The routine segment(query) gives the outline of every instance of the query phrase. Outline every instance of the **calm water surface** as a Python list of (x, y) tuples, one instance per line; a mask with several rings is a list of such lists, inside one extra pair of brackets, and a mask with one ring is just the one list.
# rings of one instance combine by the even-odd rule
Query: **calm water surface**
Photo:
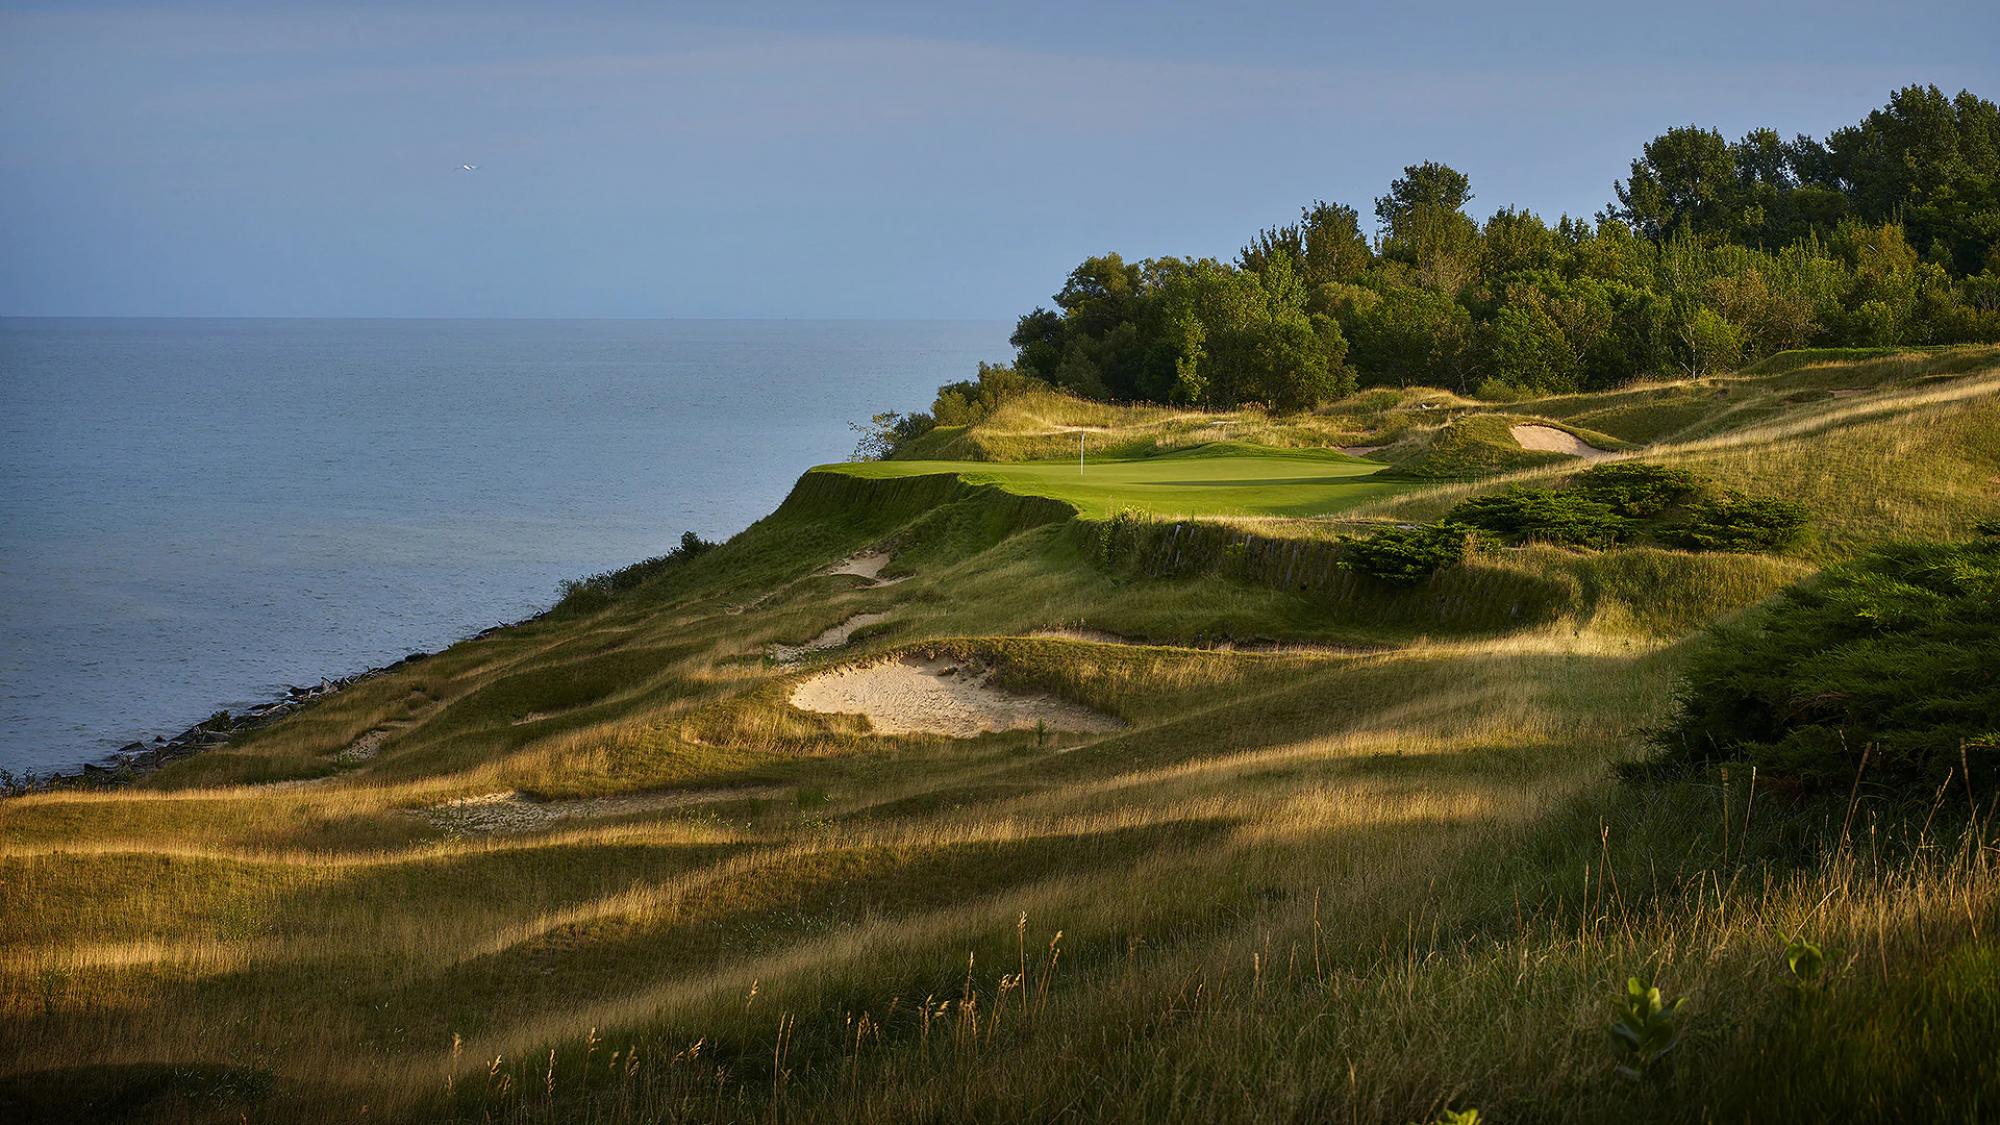
[(174, 733), (219, 707), (243, 707), (294, 684), (361, 670), (545, 608), (561, 579), (628, 563), (671, 547), (684, 528), (723, 537), (771, 510), (806, 466), (847, 456), (855, 438), (846, 425), (879, 409), (922, 406), (940, 381), (965, 377), (979, 360), (1005, 357), (1008, 326), (998, 322), (0, 320), (0, 769), (68, 769), (134, 739)]

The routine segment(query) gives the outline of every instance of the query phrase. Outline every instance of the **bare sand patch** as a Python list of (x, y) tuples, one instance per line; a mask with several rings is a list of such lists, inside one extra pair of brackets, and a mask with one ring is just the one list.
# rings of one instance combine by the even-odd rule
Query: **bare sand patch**
[(1365, 457), (1387, 447), (1379, 444), (1377, 445), (1358, 445), (1337, 447), (1339, 452), (1352, 456)]
[(530, 832), (570, 820), (584, 820), (696, 806), (734, 799), (765, 798), (784, 792), (780, 785), (721, 789), (668, 791), (611, 795), (603, 797), (537, 801), (517, 791), (510, 790), (467, 797), (412, 811), (434, 826), (449, 832), (465, 834)]
[(877, 588), (891, 586), (908, 580), (912, 575), (883, 578), (880, 574), (893, 557), (889, 551), (875, 550), (860, 552), (821, 572), (824, 575), (850, 575), (862, 578), (867, 581), (867, 588)]
[(1529, 450), (1555, 452), (1577, 457), (1587, 461), (1596, 461), (1614, 457), (1614, 453), (1589, 445), (1573, 434), (1556, 427), (1532, 424), (1518, 424), (1510, 427), (1510, 433), (1521, 447)]
[(852, 575), (874, 582), (879, 580), (882, 571), (893, 558), (889, 551), (876, 550), (859, 552), (822, 572), (827, 575)]
[(794, 707), (820, 713), (865, 715), (879, 734), (940, 734), (961, 739), (988, 732), (1042, 728), (1075, 733), (1101, 733), (1121, 729), (1124, 724), (1111, 716), (1047, 695), (1009, 692), (989, 683), (993, 671), (950, 660), (928, 660), (906, 657), (833, 670), (806, 679), (794, 687), (789, 698)]
[(856, 614), (822, 632), (810, 640), (798, 645), (774, 644), (769, 647), (772, 658), (781, 663), (795, 662), (811, 654), (846, 646), (854, 633), (865, 627), (887, 619), (893, 615), (885, 611)]

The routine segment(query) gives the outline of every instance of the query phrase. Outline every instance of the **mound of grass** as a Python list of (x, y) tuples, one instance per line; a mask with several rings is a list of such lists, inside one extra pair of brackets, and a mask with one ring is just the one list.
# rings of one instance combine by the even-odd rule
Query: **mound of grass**
[(1593, 447), (1609, 450), (1628, 449), (1630, 444), (1611, 435), (1538, 416), (1476, 413), (1457, 416), (1431, 432), (1415, 433), (1382, 453), (1394, 466), (1388, 476), (1420, 480), (1465, 480), (1536, 467), (1573, 463), (1576, 459), (1564, 453), (1524, 449), (1510, 431), (1515, 424), (1529, 423), (1565, 429)]
[(1741, 762), (1814, 786), (1844, 786), (1854, 781), (1866, 756), (1866, 780), (1926, 796), (1956, 770), (1970, 769), (1978, 783), (1991, 783), (2000, 767), (2000, 538), (1987, 536), (1971, 543), (1902, 544), (1883, 549), (1787, 590), (1775, 604), (1745, 621), (1716, 627), (1689, 663), (1673, 719), (1657, 737), (1668, 761), (1685, 764)]

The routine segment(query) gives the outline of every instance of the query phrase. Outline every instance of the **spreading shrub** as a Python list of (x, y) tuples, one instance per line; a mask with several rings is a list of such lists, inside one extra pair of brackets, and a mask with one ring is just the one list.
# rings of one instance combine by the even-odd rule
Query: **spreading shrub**
[(1540, 542), (1601, 549), (1625, 543), (1656, 543), (1704, 551), (1779, 551), (1796, 543), (1807, 525), (1808, 509), (1788, 501), (1747, 497), (1734, 492), (1714, 493), (1707, 482), (1689, 470), (1627, 462), (1593, 467), (1578, 475), (1566, 489), (1540, 489), (1517, 486), (1462, 501), (1446, 514), (1444, 522), (1479, 530), (1507, 543)]
[(1786, 590), (1774, 603), (1740, 622), (1714, 627), (1689, 660), (1670, 723), (1654, 735), (1667, 761), (1682, 764), (1741, 762), (1812, 786), (1843, 787), (1853, 783), (1868, 753), (1865, 781), (1925, 797), (1965, 760), (1977, 786), (1990, 785), (2000, 770), (2000, 538), (1989, 536), (1967, 543), (1893, 545)]
[(1617, 462), (1592, 467), (1575, 478), (1574, 487), (1588, 497), (1609, 506), (1619, 515), (1639, 519), (1655, 518), (1701, 494), (1704, 490), (1701, 480), (1689, 470), (1636, 462)]
[(586, 612), (601, 608), (617, 595), (638, 586), (653, 577), (681, 565), (715, 548), (719, 544), (701, 538), (695, 531), (685, 530), (677, 546), (664, 554), (643, 560), (619, 569), (562, 581), (559, 587), (560, 598), (553, 610), (563, 612)]
[(1699, 500), (1690, 505), (1686, 520), (1673, 537), (1680, 545), (1696, 550), (1745, 552), (1781, 550), (1796, 543), (1802, 537), (1808, 518), (1808, 510), (1802, 505), (1784, 500), (1747, 497), (1733, 492), (1721, 496)]
[(1445, 522), (1388, 528), (1367, 538), (1347, 538), (1338, 561), (1342, 568), (1400, 586), (1418, 585), (1440, 570), (1459, 563), (1466, 553), (1470, 536), (1467, 529)]
[(978, 366), (977, 378), (945, 384), (939, 388), (930, 415), (936, 426), (969, 426), (985, 420), (1006, 400), (1023, 394), (1048, 390), (1050, 386), (1042, 380), (1011, 367), (981, 362)]
[(1451, 508), (1444, 522), (1487, 531), (1510, 542), (1540, 541), (1565, 545), (1601, 548), (1613, 546), (1631, 533), (1631, 521), (1617, 513), (1610, 505), (1577, 490), (1556, 491), (1515, 487), (1496, 493), (1470, 498)]

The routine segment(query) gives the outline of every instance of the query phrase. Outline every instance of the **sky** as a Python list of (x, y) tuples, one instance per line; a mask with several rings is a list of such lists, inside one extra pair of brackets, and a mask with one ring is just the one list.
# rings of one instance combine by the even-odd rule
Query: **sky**
[(1935, 3), (1426, 3), (873, 2), (570, 4), (7, 3), (0, 0), (0, 315), (593, 317), (1009, 318), (1047, 298), (1087, 254), (1231, 256), (1249, 235), (1320, 197), (1369, 209), (1404, 164), (1442, 159), (1471, 175), (1477, 215), (1510, 204), (1553, 216), (1596, 213), (1645, 140), (1676, 124), (1819, 134), (1859, 119), (1910, 82), (2000, 97), (2000, 3)]

